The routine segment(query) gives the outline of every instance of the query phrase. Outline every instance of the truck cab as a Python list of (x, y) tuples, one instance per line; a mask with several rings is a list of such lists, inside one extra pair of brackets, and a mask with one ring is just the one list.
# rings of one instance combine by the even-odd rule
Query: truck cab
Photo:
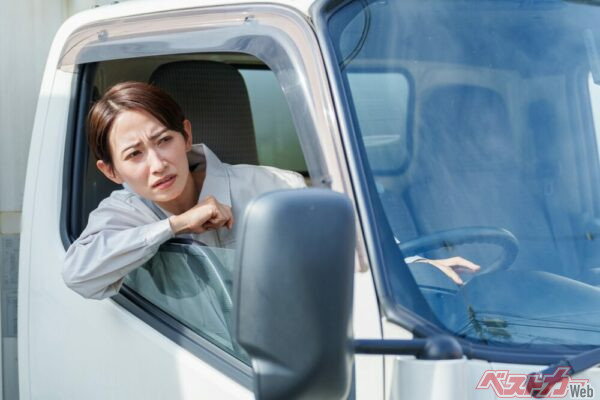
[[(600, 232), (600, 7), (593, 2), (551, 0), (529, 1), (309, 1), (137, 0), (90, 9), (67, 20), (56, 35), (49, 54), (39, 98), (30, 149), (23, 212), (19, 268), (19, 388), (21, 398), (105, 399), (252, 398), (256, 377), (249, 354), (237, 343), (232, 321), (239, 303), (232, 294), (239, 281), (240, 252), (216, 247), (193, 251), (184, 241), (165, 243), (157, 253), (170, 272), (158, 275), (150, 262), (128, 277), (118, 295), (102, 301), (84, 299), (66, 287), (60, 276), (66, 250), (86, 226), (88, 214), (117, 187), (100, 174), (86, 144), (85, 119), (92, 103), (115, 83), (132, 80), (153, 83), (173, 95), (195, 127), (194, 143), (206, 143), (225, 163), (273, 166), (302, 173), (308, 187), (342, 194), (351, 204), (353, 235), (322, 236), (329, 247), (351, 245), (353, 290), (352, 329), (354, 339), (425, 339), (442, 335), (453, 338), (463, 349), (463, 358), (427, 360), (407, 355), (355, 354), (346, 397), (362, 399), (491, 399), (503, 394), (479, 383), (488, 370), (523, 375), (600, 345), (600, 248), (597, 244)], [(462, 284), (424, 260), (450, 260), (459, 256), (481, 266), (477, 273), (458, 272)], [(215, 309), (227, 330), (223, 334), (198, 319), (198, 311)], [(593, 367), (576, 376), (592, 389), (600, 387), (600, 371)], [(267, 244), (260, 249), (267, 263), (281, 249)], [(289, 245), (310, 254), (316, 252), (301, 237)], [(328, 235), (317, 223), (312, 235)], [(253, 236), (249, 227), (238, 235)]]

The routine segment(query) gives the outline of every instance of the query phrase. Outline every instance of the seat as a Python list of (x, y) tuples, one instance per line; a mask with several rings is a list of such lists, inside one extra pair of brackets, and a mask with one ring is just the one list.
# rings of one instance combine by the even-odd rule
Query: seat
[(171, 95), (182, 108), (185, 116), (192, 122), (193, 143), (204, 143), (219, 156), (222, 161), (232, 164), (258, 164), (258, 157), (249, 98), (244, 80), (237, 69), (227, 64), (209, 61), (180, 61), (161, 65), (152, 73), (149, 82), (161, 88)]
[[(552, 216), (559, 214), (560, 210), (548, 211), (548, 205), (533, 192), (521, 163), (527, 163), (532, 160), (521, 160), (518, 153), (521, 141), (511, 124), (506, 104), (498, 93), (486, 88), (466, 85), (448, 85), (431, 91), (421, 103), (416, 161), (418, 166), (409, 186), (407, 196), (419, 235), (425, 235), (442, 230), (472, 226), (490, 226), (508, 229), (517, 237), (520, 243), (519, 254), (512, 267), (527, 270), (542, 270), (562, 275), (573, 275), (561, 261), (560, 253), (556, 246)], [(452, 255), (460, 255), (479, 263), (485, 268), (498, 254), (492, 245), (460, 246)], [(442, 258), (450, 256), (446, 250), (441, 250), (429, 256)]]

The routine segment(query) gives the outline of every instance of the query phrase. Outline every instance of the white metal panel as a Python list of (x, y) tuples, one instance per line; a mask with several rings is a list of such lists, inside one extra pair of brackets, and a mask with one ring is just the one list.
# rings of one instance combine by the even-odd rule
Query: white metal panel
[[(413, 339), (413, 334), (406, 329), (396, 324), (391, 322), (385, 318), (381, 318), (382, 324), (383, 337), (386, 339)], [(393, 356), (384, 356), (384, 365), (385, 397), (386, 399), (390, 398), (391, 391), (394, 384), (393, 373), (396, 360), (407, 358), (411, 360), (412, 356), (403, 356), (399, 357)]]
[[(353, 326), (355, 338), (366, 339), (381, 339), (382, 336), (379, 313), (379, 306), (377, 300), (374, 284), (370, 268), (363, 272), (356, 272), (354, 283)], [(355, 387), (357, 399), (384, 399), (384, 370), (383, 357), (375, 355), (357, 355), (355, 358)], [(358, 255), (355, 262), (359, 262)], [(365, 270), (365, 268), (358, 268), (358, 270)]]
[(308, 15), (309, 8), (316, 0), (273, 0), (267, 1), (245, 0), (173, 0), (166, 2), (162, 0), (131, 0), (92, 9), (75, 15), (68, 20), (69, 26), (72, 28), (96, 21), (127, 16), (154, 13), (184, 9), (230, 5), (266, 4), (283, 5), (297, 10), (306, 15)]
[(492, 391), (474, 389), (479, 379), (483, 374), (485, 370), (490, 369), (490, 364), (484, 361), (462, 359), (458, 360), (443, 360), (439, 361), (425, 360), (417, 360), (412, 357), (396, 357), (394, 361), (389, 399), (394, 400), (414, 399), (427, 400), (489, 400), (496, 399)]

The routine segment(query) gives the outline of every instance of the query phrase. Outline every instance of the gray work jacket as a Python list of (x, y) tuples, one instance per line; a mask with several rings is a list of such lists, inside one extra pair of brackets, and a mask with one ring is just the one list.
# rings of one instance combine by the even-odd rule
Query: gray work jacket
[[(88, 224), (77, 240), (73, 242), (67, 251), (62, 275), (66, 285), (86, 298), (101, 299), (112, 296), (118, 292), (126, 275), (149, 260), (157, 251), (160, 245), (174, 236), (169, 222), (167, 218), (170, 214), (164, 210), (161, 218), (156, 205), (144, 199), (126, 188), (115, 191), (100, 203), (97, 209), (90, 213)], [(271, 167), (247, 165), (231, 165), (221, 162), (211, 150), (203, 144), (193, 145), (188, 155), (190, 165), (198, 165), (205, 168), (206, 176), (199, 197), (199, 201), (212, 194), (220, 203), (231, 206), (234, 219), (238, 224), (245, 207), (251, 199), (262, 193), (283, 188), (300, 188), (305, 187), (304, 179), (300, 174)], [(209, 246), (235, 248), (235, 229), (220, 228), (220, 229), (192, 235), (194, 239), (202, 242)]]

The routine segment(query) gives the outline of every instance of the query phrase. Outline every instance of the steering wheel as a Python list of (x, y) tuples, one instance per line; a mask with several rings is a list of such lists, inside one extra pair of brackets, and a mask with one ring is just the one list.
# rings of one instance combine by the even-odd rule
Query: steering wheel
[(499, 245), (503, 251), (499, 257), (491, 263), (491, 265), (485, 269), (484, 273), (507, 269), (514, 261), (518, 253), (518, 240), (511, 232), (503, 228), (491, 227), (464, 227), (441, 231), (413, 239), (407, 241), (399, 244), (400, 250), (406, 255), (412, 255), (439, 248), (471, 243), (482, 243)]

